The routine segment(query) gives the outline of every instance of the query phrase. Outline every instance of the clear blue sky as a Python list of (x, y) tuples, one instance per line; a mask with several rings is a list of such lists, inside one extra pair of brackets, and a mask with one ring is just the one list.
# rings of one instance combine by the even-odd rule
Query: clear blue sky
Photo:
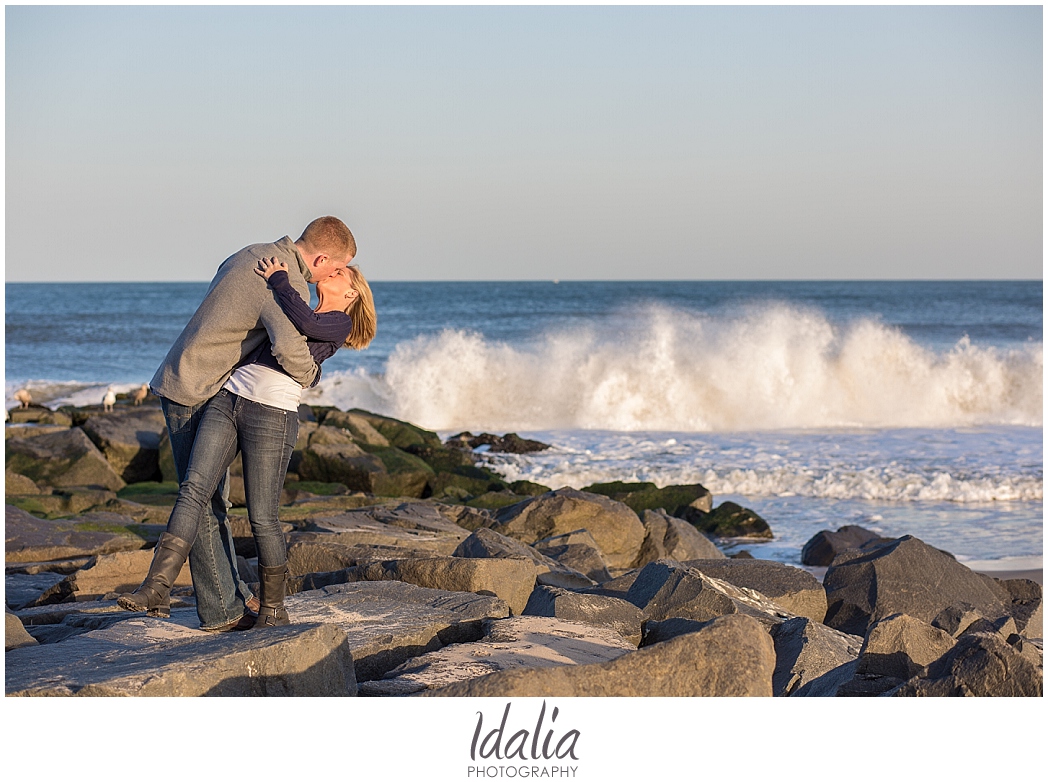
[(206, 280), (221, 260), (245, 244), (297, 234), (315, 215), (334, 214), (346, 220), (358, 238), (360, 264), (374, 280), (487, 279), (1040, 278), (1042, 274), (1042, 11), (1040, 7), (312, 7), (6, 7), (6, 280)]

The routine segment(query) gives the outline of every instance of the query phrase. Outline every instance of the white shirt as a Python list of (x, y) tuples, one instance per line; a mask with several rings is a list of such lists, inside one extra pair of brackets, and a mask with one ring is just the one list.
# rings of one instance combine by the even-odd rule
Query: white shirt
[(235, 370), (222, 387), (230, 392), (262, 404), (293, 412), (298, 412), (302, 388), (296, 381), (289, 376), (272, 368), (257, 364), (248, 364)]

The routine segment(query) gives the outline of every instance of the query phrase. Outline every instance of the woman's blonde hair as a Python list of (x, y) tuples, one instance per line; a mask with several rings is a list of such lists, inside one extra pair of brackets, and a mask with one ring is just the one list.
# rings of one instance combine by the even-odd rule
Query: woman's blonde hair
[(376, 331), (377, 319), (372, 292), (367, 281), (358, 267), (354, 265), (345, 267), (351, 278), (353, 287), (360, 295), (344, 310), (352, 319), (352, 329), (344, 343), (344, 347), (360, 350), (366, 348), (374, 338)]

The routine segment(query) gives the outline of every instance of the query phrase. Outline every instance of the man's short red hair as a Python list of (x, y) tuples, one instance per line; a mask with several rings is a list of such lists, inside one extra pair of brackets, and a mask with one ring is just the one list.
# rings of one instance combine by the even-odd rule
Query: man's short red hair
[(316, 219), (307, 225), (301, 236), (297, 241), (314, 251), (326, 253), (333, 258), (345, 258), (349, 259), (355, 256), (357, 251), (355, 240), (349, 229), (340, 219), (330, 216), (325, 216)]

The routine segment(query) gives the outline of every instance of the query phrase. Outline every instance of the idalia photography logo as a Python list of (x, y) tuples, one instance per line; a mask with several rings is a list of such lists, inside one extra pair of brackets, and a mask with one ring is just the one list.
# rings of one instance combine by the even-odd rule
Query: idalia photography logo
[(564, 722), (556, 724), (561, 709), (553, 707), (546, 724), (547, 708), (545, 699), (533, 723), (519, 708), (512, 718), (523, 718), (521, 723), (511, 722), (512, 702), (507, 702), (501, 716), (501, 721), (496, 728), (492, 720), (488, 720), (489, 729), (485, 734), (485, 714), (479, 711), (470, 749), (470, 760), (467, 776), (471, 779), (494, 778), (575, 778), (579, 767), (569, 762), (579, 760), (578, 747), (581, 731), (574, 728), (566, 730)]

